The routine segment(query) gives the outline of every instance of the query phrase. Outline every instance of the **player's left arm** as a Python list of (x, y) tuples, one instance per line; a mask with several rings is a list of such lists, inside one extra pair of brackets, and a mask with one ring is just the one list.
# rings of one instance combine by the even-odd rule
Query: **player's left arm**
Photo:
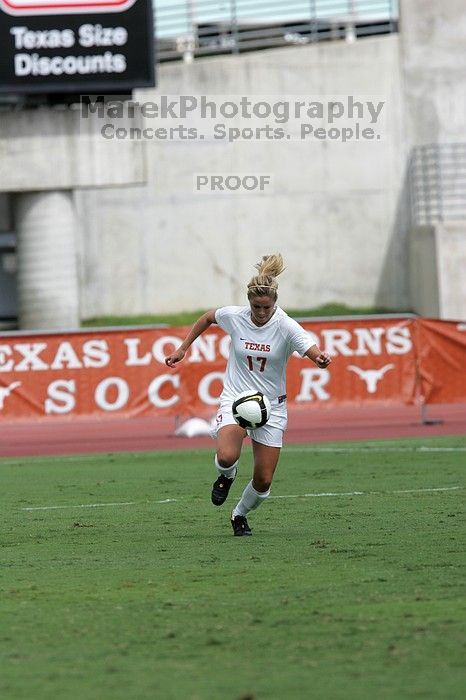
[(307, 357), (315, 363), (319, 368), (323, 369), (327, 367), (332, 361), (330, 355), (326, 352), (322, 352), (318, 346), (314, 344), (305, 352), (304, 356)]

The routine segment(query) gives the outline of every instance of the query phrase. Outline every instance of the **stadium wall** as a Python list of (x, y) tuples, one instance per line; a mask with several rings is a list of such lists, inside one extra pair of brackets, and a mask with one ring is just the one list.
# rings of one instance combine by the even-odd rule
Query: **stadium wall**
[[(146, 185), (75, 193), (80, 222), (79, 234), (81, 305), (81, 317), (189, 310), (244, 301), (244, 285), (253, 272), (252, 265), (264, 252), (281, 250), (289, 270), (280, 286), (282, 306), (304, 308), (333, 301), (355, 305), (405, 309), (410, 307), (406, 230), (405, 168), (408, 144), (405, 140), (399, 36), (393, 35), (361, 40), (350, 45), (338, 42), (200, 60), (188, 65), (180, 62), (160, 65), (158, 89), (137, 91), (136, 99), (149, 102), (159, 95), (201, 95), (296, 96), (303, 99), (323, 99), (352, 96), (385, 103), (386, 116), (380, 141), (339, 142), (259, 141), (230, 143), (145, 141), (149, 177)], [(274, 179), (273, 192), (240, 195), (194, 193), (193, 173), (270, 173)]]
[[(406, 137), (411, 147), (432, 144), (465, 144), (464, 117), (466, 110), (466, 5), (463, 0), (449, 0), (440, 5), (436, 0), (405, 0), (401, 3), (400, 36), (401, 62), (403, 73)], [(436, 173), (436, 196), (433, 202), (424, 201), (426, 208), (443, 209), (437, 219), (433, 215), (429, 226), (415, 226), (411, 223), (409, 237), (411, 308), (418, 313), (443, 318), (466, 319), (466, 279), (464, 273), (466, 262), (466, 220), (464, 216), (466, 197), (463, 162), (454, 161), (447, 166), (439, 161)], [(447, 171), (454, 172), (448, 183), (445, 177)]]
[(17, 272), (6, 274), (4, 253), (0, 257), (0, 291), (10, 297), (10, 304), (0, 303), (0, 315), (13, 316), (16, 307), (20, 328), (37, 329), (69, 328), (79, 326), (81, 281), (77, 271), (77, 213), (73, 195), (75, 188), (88, 187), (95, 188), (116, 185), (124, 186), (145, 181), (144, 150), (142, 144), (136, 142), (118, 143), (102, 139), (98, 120), (93, 117), (87, 120), (81, 119), (79, 110), (57, 109), (44, 107), (39, 109), (2, 111), (0, 121), (0, 230), (8, 234), (11, 229), (16, 233)]
[(464, 118), (466, 106), (466, 5), (464, 0), (446, 0), (440, 4), (437, 0), (401, 0), (400, 45), (403, 70), (404, 96), (406, 120), (406, 133), (411, 145), (465, 142)]
[(419, 313), (434, 317), (460, 319), (466, 319), (466, 277), (464, 273), (466, 266), (466, 222), (458, 221), (429, 226), (419, 227), (410, 230), (410, 257), (412, 262), (410, 271), (411, 293), (414, 306)]

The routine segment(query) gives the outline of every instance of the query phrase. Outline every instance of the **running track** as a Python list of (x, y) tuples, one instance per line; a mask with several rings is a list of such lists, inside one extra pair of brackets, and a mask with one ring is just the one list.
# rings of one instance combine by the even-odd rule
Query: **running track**
[[(214, 443), (209, 437), (183, 438), (174, 436), (175, 423), (173, 418), (159, 419), (147, 417), (121, 420), (113, 418), (99, 419), (42, 420), (32, 423), (17, 422), (8, 424), (0, 424), (0, 457), (56, 455), (64, 455), (86, 453), (151, 451), (165, 449), (214, 448)], [(422, 423), (419, 408), (402, 406), (385, 408), (298, 409), (290, 411), (286, 444), (301, 443), (317, 443), (342, 440), (367, 440), (412, 437), (421, 437), (466, 435), (466, 404), (430, 406), (427, 411), (428, 424)]]

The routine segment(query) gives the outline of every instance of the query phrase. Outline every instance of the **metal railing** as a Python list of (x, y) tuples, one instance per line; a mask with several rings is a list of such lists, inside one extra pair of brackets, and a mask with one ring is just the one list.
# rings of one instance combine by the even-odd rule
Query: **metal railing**
[(237, 54), (247, 51), (278, 47), (303, 45), (323, 40), (342, 39), (352, 43), (359, 37), (396, 32), (398, 28), (398, 0), (196, 0), (174, 1), (167, 5), (166, 0), (154, 0), (155, 14), (155, 32), (157, 40), (159, 62), (183, 58), (188, 63), (196, 57), (229, 53)]
[(437, 144), (415, 147), (412, 153), (409, 165), (409, 178), (412, 220), (414, 225), (431, 225), (442, 221), (466, 219), (466, 143), (454, 143), (450, 144)]

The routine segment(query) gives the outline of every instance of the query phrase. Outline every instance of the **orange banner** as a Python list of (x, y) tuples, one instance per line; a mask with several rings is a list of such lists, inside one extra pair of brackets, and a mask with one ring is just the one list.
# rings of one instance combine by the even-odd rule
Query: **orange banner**
[[(83, 417), (127, 417), (145, 415), (212, 416), (215, 412), (222, 386), (230, 340), (218, 327), (213, 326), (193, 344), (182, 363), (172, 370), (166, 367), (164, 359), (184, 338), (188, 328), (116, 330), (34, 335), (8, 334), (0, 338), (0, 419), (4, 421)], [(288, 364), (288, 403), (295, 406), (314, 407), (342, 405), (413, 403), (419, 392), (418, 377), (422, 376), (422, 388), (428, 401), (466, 401), (465, 371), (466, 361), (465, 335), (448, 323), (407, 319), (374, 319), (301, 323), (309, 335), (311, 346), (314, 342), (333, 356), (329, 370), (321, 370), (308, 360), (293, 356)]]
[(420, 380), (420, 393), (426, 404), (466, 402), (466, 323), (434, 320), (428, 319), (418, 319), (416, 325), (416, 344), (418, 356)]

